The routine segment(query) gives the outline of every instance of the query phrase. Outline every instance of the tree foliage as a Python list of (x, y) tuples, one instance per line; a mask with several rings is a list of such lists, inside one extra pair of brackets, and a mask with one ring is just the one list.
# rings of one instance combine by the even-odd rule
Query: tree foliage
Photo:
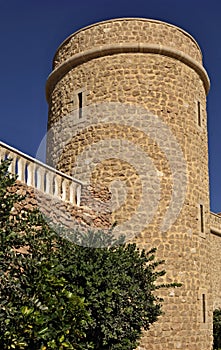
[(8, 186), (12, 186), (15, 180), (7, 171), (8, 161), (0, 164), (0, 210), (1, 214), (0, 233), (1, 244), (0, 251), (0, 349), (84, 349), (81, 340), (85, 338), (85, 331), (89, 325), (91, 320), (83, 299), (77, 293), (76, 287), (68, 281), (59, 260), (60, 248), (64, 255), (68, 253), (61, 249), (63, 241), (48, 226), (38, 211), (21, 213), (15, 217), (11, 215), (14, 203), (23, 199), (8, 190)]
[[(15, 178), (7, 172), (9, 161), (5, 161), (0, 164), (0, 213), (1, 217), (0, 234), (0, 349), (7, 349), (69, 349), (130, 350), (135, 349), (141, 336), (142, 329), (148, 329), (151, 324), (156, 321), (161, 313), (161, 299), (157, 298), (153, 292), (157, 289), (156, 282), (159, 277), (164, 275), (166, 271), (160, 271), (156, 268), (163, 262), (154, 260), (155, 249), (146, 252), (137, 248), (135, 244), (111, 244), (105, 248), (94, 248), (77, 245), (70, 240), (79, 233), (60, 230), (55, 232), (45, 221), (41, 213), (37, 210), (30, 212), (25, 211), (20, 213), (15, 217), (11, 215), (15, 201), (22, 200), (19, 196), (8, 190), (15, 182)], [(104, 239), (103, 233), (88, 232), (88, 239), (94, 239), (95, 234), (98, 241)]]
[(221, 309), (219, 308), (220, 309), (215, 309), (213, 313), (213, 336), (214, 340), (213, 347), (214, 350), (220, 350), (221, 348)]

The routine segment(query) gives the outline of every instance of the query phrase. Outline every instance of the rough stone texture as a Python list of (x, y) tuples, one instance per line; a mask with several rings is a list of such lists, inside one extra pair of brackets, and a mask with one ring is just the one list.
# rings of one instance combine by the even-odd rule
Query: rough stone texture
[[(28, 186), (17, 180), (14, 186), (13, 186), (8, 190), (25, 197), (23, 200), (16, 203), (12, 211), (12, 215), (16, 215), (22, 210), (32, 210), (37, 207), (43, 215), (48, 219), (48, 222), (53, 222), (56, 224), (62, 224), (63, 227), (77, 229), (84, 231), (90, 229), (94, 230), (101, 229), (109, 229), (110, 225), (110, 219), (108, 214), (99, 214), (94, 210), (84, 205), (85, 202), (90, 203), (90, 189), (85, 188), (82, 193), (82, 204), (80, 207), (76, 205), (72, 205), (59, 199)], [(54, 229), (57, 226), (53, 226)]]
[(54, 60), (54, 68), (75, 54), (95, 47), (101, 47), (105, 44), (120, 43), (131, 42), (135, 43), (140, 42), (147, 42), (151, 44), (167, 45), (173, 48), (178, 48), (183, 52), (189, 55), (201, 63), (202, 61), (202, 56), (198, 46), (194, 39), (185, 31), (172, 25), (155, 20), (124, 18), (121, 19), (111, 20), (92, 25), (82, 29), (72, 35), (63, 42), (56, 53)]
[[(182, 282), (182, 288), (161, 291), (165, 301), (163, 308), (165, 313), (158, 323), (145, 332), (139, 350), (167, 350), (178, 349), (207, 350), (212, 348), (212, 312), (213, 308), (211, 282), (210, 251), (208, 163), (206, 105), (206, 96), (205, 85), (197, 71), (177, 58), (150, 52), (130, 52), (105, 55), (80, 62), (57, 80), (49, 98), (49, 113), (48, 162), (60, 170), (90, 184), (92, 188), (109, 188), (115, 198), (111, 218), (124, 233), (136, 232), (133, 239), (141, 246), (147, 249), (154, 246), (158, 248), (158, 257), (165, 259), (166, 282)], [(115, 20), (102, 22), (79, 31), (62, 44), (55, 56), (54, 66), (59, 70), (60, 65), (78, 53), (89, 49), (98, 47), (102, 52), (102, 45), (128, 42), (151, 43), (163, 45), (187, 54), (200, 63), (201, 53), (195, 41), (179, 28), (157, 21), (138, 19)], [(166, 232), (161, 229), (162, 221), (171, 205), (175, 218)], [(186, 171), (187, 187), (176, 189), (178, 196), (172, 198), (176, 180), (185, 175)], [(84, 108), (80, 116), (78, 110), (78, 93), (82, 92)], [(112, 181), (123, 182), (123, 187), (118, 186), (117, 190), (110, 188)], [(179, 212), (175, 212), (182, 198), (182, 190), (185, 190), (185, 197)], [(200, 205), (203, 205), (203, 233), (201, 228)], [(139, 207), (145, 192), (146, 204)], [(203, 295), (205, 295), (205, 314), (203, 314)], [(200, 122), (199, 117), (198, 106), (200, 110)]]
[(220, 255), (221, 249), (221, 216), (213, 213), (211, 213), (210, 216), (210, 221), (211, 233), (210, 237), (211, 251), (211, 270), (212, 280), (213, 302), (213, 307), (214, 309), (219, 308), (221, 308), (221, 253)]

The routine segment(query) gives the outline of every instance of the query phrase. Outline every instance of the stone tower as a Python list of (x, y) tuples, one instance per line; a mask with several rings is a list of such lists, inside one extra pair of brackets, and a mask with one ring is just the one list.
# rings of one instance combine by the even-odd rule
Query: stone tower
[[(83, 28), (66, 39), (57, 50), (54, 60), (53, 71), (47, 80), (47, 98), (49, 103), (48, 138), (48, 162), (60, 170), (91, 184), (92, 188), (108, 187), (114, 198), (112, 205), (112, 219), (118, 223), (119, 230), (135, 233), (132, 238), (146, 250), (156, 246), (158, 258), (165, 259), (166, 282), (182, 282), (182, 287), (161, 291), (164, 301), (163, 306), (164, 314), (156, 324), (144, 335), (139, 349), (169, 350), (173, 349), (210, 350), (212, 345), (212, 296), (211, 292), (209, 234), (209, 200), (206, 98), (209, 88), (209, 80), (202, 64), (202, 56), (199, 46), (191, 36), (180, 28), (160, 21), (137, 18), (121, 18), (102, 22)], [(114, 182), (119, 185), (116, 190), (110, 186)]]

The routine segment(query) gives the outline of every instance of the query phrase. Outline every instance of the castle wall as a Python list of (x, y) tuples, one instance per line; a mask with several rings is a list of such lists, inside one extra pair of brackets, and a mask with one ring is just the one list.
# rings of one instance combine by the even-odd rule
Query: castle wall
[[(76, 228), (81, 230), (106, 228), (110, 228), (110, 222), (108, 222), (107, 217), (102, 216), (98, 217), (94, 211), (84, 205), (90, 203), (88, 192), (83, 190), (82, 197), (82, 202), (83, 206), (81, 207), (67, 203), (35, 189), (17, 180), (15, 185), (9, 190), (11, 191), (25, 197), (22, 202), (15, 205), (12, 214), (16, 216), (21, 210), (32, 210), (38, 207), (46, 217), (54, 220), (54, 222), (61, 223), (66, 227)], [(210, 236), (210, 244), (211, 256), (210, 267), (212, 278), (212, 291), (213, 309), (221, 308), (221, 295), (220, 291), (221, 279), (221, 269), (220, 271), (221, 261), (220, 253), (221, 245), (221, 216), (210, 212), (210, 227), (211, 231)], [(158, 331), (153, 326), (149, 332), (151, 335)], [(176, 290), (170, 290), (170, 296), (173, 297)], [(169, 326), (166, 322), (164, 325), (164, 330), (168, 330)], [(161, 334), (158, 333), (159, 339), (161, 339)], [(171, 307), (175, 307), (175, 305), (171, 303)], [(137, 348), (142, 350), (142, 347)]]
[(55, 55), (53, 68), (57, 68), (62, 63), (76, 54), (95, 47), (99, 47), (102, 51), (105, 45), (111, 45), (114, 43), (119, 43), (123, 44), (126, 42), (155, 44), (164, 46), (167, 45), (173, 48), (179, 48), (180, 51), (189, 55), (201, 64), (202, 62), (202, 55), (196, 41), (186, 32), (181, 29), (170, 24), (155, 20), (138, 18), (137, 19), (129, 18), (121, 18), (123, 19), (110, 20), (102, 22), (99, 22), (99, 32), (97, 24), (91, 25), (80, 30), (67, 38), (59, 47)]
[[(182, 287), (170, 291), (166, 290), (161, 293), (164, 298), (164, 317), (145, 334), (139, 350), (154, 349), (161, 350), (174, 349), (209, 350), (212, 345), (212, 296), (210, 271), (209, 228), (208, 150), (207, 143), (206, 98), (209, 84), (207, 76), (201, 64), (201, 53), (195, 41), (189, 35), (178, 28), (158, 21), (136, 19), (116, 20), (96, 24), (78, 32), (65, 41), (56, 54), (54, 64), (54, 70), (49, 77), (47, 85), (47, 94), (49, 102), (49, 114), (48, 161), (55, 167), (84, 181), (89, 181), (93, 188), (109, 188), (115, 196), (116, 205), (112, 211), (112, 223), (117, 222), (118, 228), (128, 235), (135, 232), (133, 239), (142, 247), (148, 250), (152, 247), (157, 247), (159, 258), (165, 259), (166, 282), (182, 282)], [(110, 185), (115, 181), (123, 183), (124, 189), (118, 190), (126, 196), (120, 196)], [(167, 228), (162, 230), (162, 223), (166, 217)], [(79, 114), (80, 105), (84, 107)]]
[(211, 234), (211, 254), (212, 258), (211, 262), (212, 278), (213, 301), (213, 307), (214, 309), (219, 308), (221, 308), (221, 257), (221, 253), (220, 255), (221, 249), (221, 237), (213, 234), (212, 236)]
[[(110, 214), (103, 202), (107, 201), (110, 195), (108, 191), (103, 192), (99, 191), (99, 195), (89, 186), (76, 179), (54, 169), (36, 159), (33, 158), (0, 141), (0, 161), (7, 159), (11, 160), (9, 167), (9, 172), (15, 175), (17, 179), (15, 185), (8, 190), (18, 194), (25, 198), (21, 202), (17, 203), (12, 213), (14, 215), (21, 210), (32, 210), (37, 207), (47, 219), (52, 221), (56, 224), (61, 224), (65, 227), (69, 228), (80, 229), (84, 231), (90, 229), (94, 230), (105, 229), (109, 230), (111, 223)], [(100, 209), (95, 211), (95, 207)]]
[(213, 301), (213, 309), (220, 308), (221, 308), (221, 252), (221, 216), (213, 213), (211, 213), (210, 216), (211, 236), (210, 234), (211, 256), (211, 263), (210, 265), (212, 277), (212, 281)]
[(162, 282), (181, 282), (183, 287), (156, 291), (164, 298), (163, 308), (164, 314), (144, 335), (138, 350), (173, 350), (177, 349), (208, 350), (212, 348), (212, 311), (221, 305), (221, 255), (221, 216), (209, 212), (208, 163), (206, 105), (206, 97), (210, 83), (202, 64), (202, 55), (198, 44), (188, 33), (172, 25), (158, 21), (134, 18), (126, 18), (101, 22), (79, 30), (64, 41), (55, 54), (52, 72), (48, 79), (46, 91), (49, 105), (47, 158), (49, 163), (59, 171), (51, 168), (1, 143), (0, 154), (2, 159), (9, 157), (13, 158), (10, 170), (18, 174), (20, 179), (11, 190), (26, 196), (22, 203), (15, 206), (13, 213), (37, 207), (47, 216), (65, 226), (84, 230), (102, 228), (107, 229), (116, 222), (116, 232), (126, 234), (128, 241), (135, 241), (139, 246), (148, 250), (153, 247), (157, 247), (157, 257), (165, 260), (166, 277)]
[(43, 214), (45, 218), (51, 226), (52, 229), (56, 229), (57, 225), (62, 225), (63, 227), (68, 229), (79, 230), (86, 233), (89, 229), (93, 230), (108, 229), (110, 228), (110, 220), (107, 215), (98, 214), (98, 213), (85, 205), (89, 202), (89, 192), (86, 188), (82, 193), (82, 205), (78, 206), (69, 202), (65, 202), (60, 199), (28, 186), (17, 179), (15, 183), (9, 190), (10, 192), (15, 193), (23, 197), (22, 201), (18, 201), (15, 205), (12, 211), (12, 215), (16, 216), (21, 211), (32, 211), (37, 208)]

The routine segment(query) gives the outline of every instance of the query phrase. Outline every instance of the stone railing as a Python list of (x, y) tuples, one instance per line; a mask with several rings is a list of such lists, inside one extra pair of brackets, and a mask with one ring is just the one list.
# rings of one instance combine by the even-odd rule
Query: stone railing
[(67, 175), (35, 159), (15, 149), (0, 141), (0, 160), (8, 159), (12, 159), (9, 170), (13, 174), (17, 175), (17, 179), (23, 183), (47, 194), (51, 195), (60, 199), (66, 202), (80, 206), (81, 198), (81, 191), (83, 184), (82, 182)]
[(217, 235), (221, 236), (221, 215), (216, 214), (212, 212), (210, 212), (210, 229), (211, 233), (217, 234)]

